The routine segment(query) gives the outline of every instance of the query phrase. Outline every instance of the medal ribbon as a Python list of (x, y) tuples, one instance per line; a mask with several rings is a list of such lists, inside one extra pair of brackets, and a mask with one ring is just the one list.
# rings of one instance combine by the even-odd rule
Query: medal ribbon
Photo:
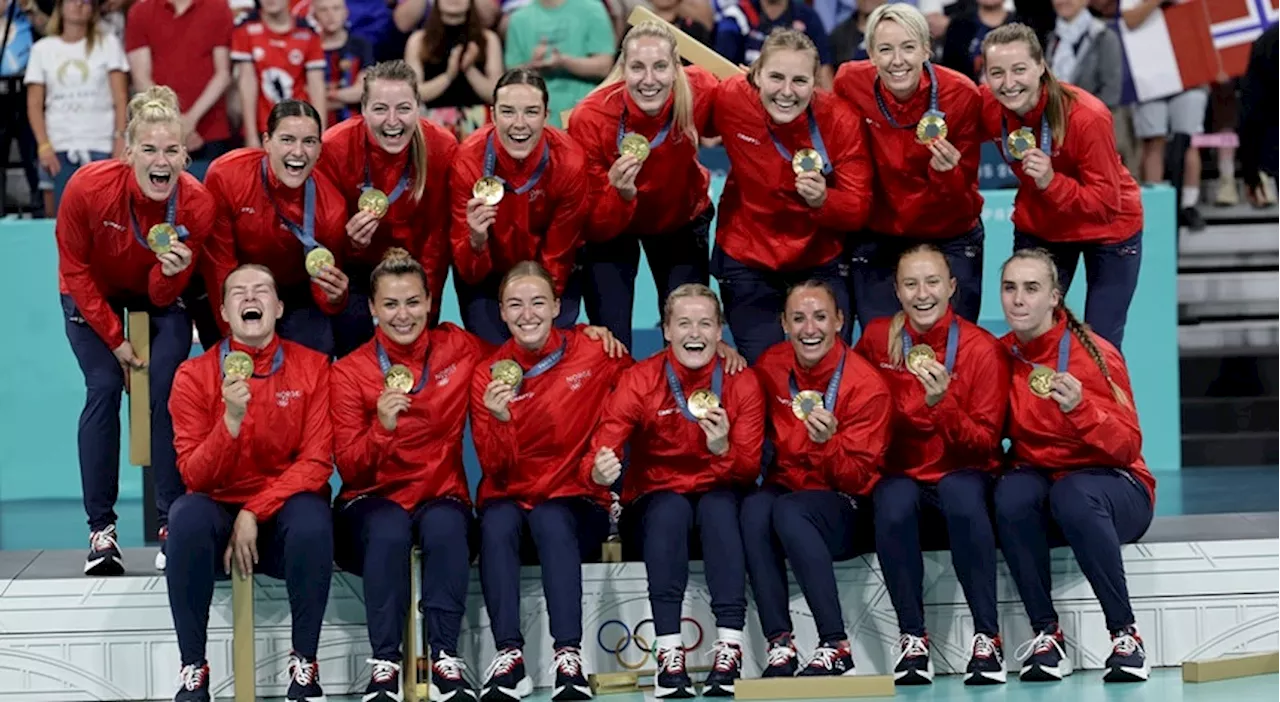
[[(674, 121), (674, 109), (672, 114), (667, 121), (665, 125), (649, 143), (650, 150), (656, 149), (666, 141)], [(627, 114), (625, 106), (623, 112), (619, 119), (617, 131), (616, 145), (619, 150), (621, 149), (622, 141), (625, 135), (625, 127)]]
[[(824, 403), (823, 407), (829, 411), (834, 412), (835, 404), (838, 397), (838, 389), (843, 373), (846, 357), (842, 354), (841, 358), (824, 394)], [(800, 393), (793, 369), (789, 375), (789, 388), (792, 401)]]
[[(406, 165), (401, 174), (397, 183), (392, 192), (388, 194), (388, 207), (396, 202), (408, 186), (411, 166)], [(373, 188), (369, 167), (368, 157), (366, 156), (364, 171), (364, 180), (363, 189), (367, 190)], [(421, 128), (419, 124), (414, 123), (414, 128)]]
[(304, 207), (303, 222), (301, 226), (285, 216), (275, 199), (271, 196), (267, 169), (268, 167), (267, 159), (264, 155), (261, 165), (261, 178), (265, 194), (275, 210), (278, 217), (285, 226), (301, 243), (305, 254), (319, 247), (314, 235), (315, 229), (315, 216), (316, 196), (315, 185), (313, 176), (309, 176), (305, 182), (304, 189)]
[[(944, 118), (946, 114), (938, 110), (938, 84), (934, 67), (930, 61), (924, 61), (924, 67), (928, 73), (930, 80), (930, 95), (929, 108), (920, 119), (930, 115), (935, 115), (940, 118)], [(902, 129), (915, 129), (920, 120), (910, 125), (900, 125), (890, 113), (887, 104), (880, 91), (880, 80), (877, 75), (873, 89), (874, 95), (881, 114), (893, 128)]]
[[(178, 235), (179, 241), (184, 241), (189, 237), (189, 233), (185, 226), (175, 224), (177, 208), (179, 199), (179, 183), (174, 186), (174, 191), (166, 203), (165, 222), (173, 226)], [(135, 240), (150, 252), (150, 246), (146, 238), (142, 234), (140, 226), (131, 199), (129, 199), (128, 206), (132, 229)]]
[[(1068, 370), (1071, 331), (1065, 330), (1059, 343), (1057, 361), (1057, 373), (1063, 373)], [(1013, 355), (1022, 361), (1030, 365), (1034, 368), (1039, 367), (1040, 364), (1033, 363), (1025, 358), (1017, 344), (1014, 344), (1012, 348)]]
[(558, 364), (563, 358), (567, 349), (567, 338), (564, 338), (559, 348), (539, 361), (523, 375), (521, 380), (513, 390), (518, 394), (524, 380), (540, 376)]
[[(508, 182), (499, 175), (495, 178), (506, 188), (511, 190), (515, 195), (522, 195), (530, 190), (537, 184), (544, 173), (549, 161), (549, 145), (545, 140), (540, 160), (533, 173), (525, 184), (517, 188), (512, 188)], [(496, 159), (497, 155), (494, 146), (493, 136), (491, 133), (486, 142), (484, 161), (484, 177), (495, 177)]]
[[(1051, 143), (1052, 135), (1047, 114), (1047, 109), (1042, 115), (1040, 140), (1036, 146), (1046, 153), (1052, 156), (1052, 147)], [(1012, 154), (1008, 151), (1008, 141), (1009, 135), (1007, 123), (1007, 117), (1002, 114), (1001, 119), (1002, 136), (1000, 146), (1002, 155), (1007, 164), (1012, 166), (1014, 161)], [(1048, 150), (1044, 149), (1046, 144), (1050, 144)]]
[[(806, 112), (806, 117), (811, 144), (813, 149), (819, 153), (823, 160), (823, 167), (821, 172), (825, 175), (829, 175), (832, 171), (832, 164), (814, 117), (811, 105)], [(776, 149), (787, 163), (791, 163), (794, 155), (785, 148), (771, 129), (767, 130)]]
[[(675, 401), (683, 416), (688, 420), (696, 423), (698, 419), (689, 411), (687, 400), (679, 380), (670, 362), (665, 361), (664, 368), (668, 385), (674, 397)], [(713, 370), (711, 384), (711, 391), (718, 399), (722, 394), (723, 372), (721, 362), (717, 359)]]
[[(278, 346), (273, 358), (270, 372), (265, 375), (262, 375), (255, 372), (252, 377), (259, 379), (267, 378), (279, 371), (282, 366), (284, 358), (283, 345)], [(230, 343), (229, 339), (224, 339), (221, 343), (219, 349), (219, 367), (224, 369), (226, 357), (230, 354)], [(223, 376), (225, 378), (225, 370), (222, 370)]]
[[(948, 373), (952, 372), (958, 349), (958, 341), (959, 327), (958, 320), (953, 318), (948, 330), (947, 345), (945, 353), (945, 368)], [(903, 352), (903, 358), (905, 359), (913, 345), (908, 332), (904, 325), (902, 332)]]
[[(384, 348), (378, 339), (375, 339), (375, 351), (377, 360), (384, 377), (390, 369), (392, 364)], [(418, 394), (422, 389), (429, 374), (429, 363), (427, 357), (424, 355), (423, 368), (421, 375), (416, 384), (407, 394), (412, 395)]]

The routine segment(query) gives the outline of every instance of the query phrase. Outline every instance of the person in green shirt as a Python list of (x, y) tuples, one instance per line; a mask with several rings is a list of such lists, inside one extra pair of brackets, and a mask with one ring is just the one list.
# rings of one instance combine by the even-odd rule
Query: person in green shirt
[(546, 81), (549, 97), (549, 125), (563, 127), (560, 121), (561, 112), (572, 108), (611, 71), (617, 44), (612, 23), (601, 0), (535, 0), (509, 15), (503, 62), (510, 67), (521, 66), (538, 70)]

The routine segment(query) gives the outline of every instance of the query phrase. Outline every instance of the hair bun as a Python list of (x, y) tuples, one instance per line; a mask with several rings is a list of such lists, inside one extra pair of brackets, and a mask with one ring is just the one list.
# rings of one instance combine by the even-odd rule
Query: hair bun
[(401, 247), (390, 247), (385, 252), (382, 260), (386, 262), (404, 260), (413, 260), (409, 252), (405, 249)]

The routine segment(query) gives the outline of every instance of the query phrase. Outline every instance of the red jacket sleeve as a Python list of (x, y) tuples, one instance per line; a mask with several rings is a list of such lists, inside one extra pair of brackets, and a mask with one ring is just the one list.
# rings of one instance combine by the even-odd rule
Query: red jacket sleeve
[[(1113, 128), (1109, 116), (1105, 118), (1077, 106), (1071, 113), (1072, 121), (1066, 138), (1076, 158), (1080, 181), (1056, 170), (1048, 187), (1041, 192), (1061, 215), (1085, 223), (1105, 224), (1113, 220), (1120, 211), (1120, 170), (1123, 166), (1118, 157)], [(1037, 187), (1032, 181), (1022, 187)]]
[(90, 260), (92, 245), (92, 227), (99, 220), (92, 202), (91, 184), (86, 182), (86, 177), (72, 177), (61, 200), (60, 211), (55, 224), (59, 274), (78, 310), (90, 327), (102, 338), (109, 348), (114, 350), (124, 342), (123, 326), (120, 319), (111, 308), (90, 272)]
[(330, 412), (330, 369), (327, 359), (320, 359), (318, 371), (305, 408), (304, 426), (301, 445), (294, 461), (269, 483), (267, 487), (244, 505), (244, 509), (256, 515), (259, 520), (265, 520), (276, 514), (288, 498), (299, 493), (318, 491), (326, 485), (333, 473), (333, 439)]
[(216, 160), (206, 174), (206, 186), (214, 198), (216, 223), (210, 236), (206, 241), (201, 260), (201, 274), (205, 281), (210, 305), (213, 309), (213, 315), (223, 335), (229, 335), (229, 326), (222, 318), (220, 312), (223, 286), (227, 277), (239, 265), (236, 255), (234, 237), (231, 224), (234, 220), (234, 205), (231, 200), (231, 185)]
[(515, 463), (517, 455), (516, 432), (513, 421), (502, 422), (495, 418), (483, 401), (485, 391), (491, 379), (488, 362), (482, 362), (477, 367), (472, 379), (470, 415), (473, 439), (478, 459), (485, 477), (491, 480), (502, 480)]
[[(465, 282), (475, 284), (487, 277), (491, 271), (493, 266), (489, 241), (479, 251), (472, 247), (470, 239), (470, 231), (467, 221), (467, 204), (472, 198), (472, 192), (475, 181), (479, 179), (481, 172), (478, 165), (470, 163), (466, 156), (455, 158), (451, 168), (450, 183), (451, 212), (450, 233), (455, 269)], [(492, 227), (490, 233), (492, 239)]]
[(428, 159), (428, 178), (425, 196), (427, 200), (425, 212), (433, 214), (424, 218), (425, 234), (423, 240), (424, 244), (419, 259), (427, 274), (428, 290), (431, 296), (433, 316), (438, 315), (442, 303), (444, 287), (451, 261), (450, 230), (450, 219), (435, 213), (448, 213), (450, 196), (449, 177), (450, 165), (454, 160), (459, 147), (452, 138), (427, 138), (429, 154)]
[(252, 415), (246, 414), (237, 437), (232, 437), (224, 422), (225, 407), (219, 391), (213, 398), (205, 388), (202, 376), (208, 365), (201, 359), (192, 359), (181, 364), (175, 376), (171, 390), (168, 407), (172, 418), (178, 469), (188, 490), (194, 493), (211, 493), (221, 486), (238, 462), (251, 460), (250, 447), (254, 429)]
[(376, 477), (379, 466), (388, 455), (395, 433), (386, 430), (378, 418), (376, 408), (365, 407), (357, 371), (349, 365), (340, 362), (332, 368), (331, 406), (331, 421), (333, 429), (335, 460), (344, 485), (359, 489), (376, 484)]
[(1119, 354), (1099, 340), (1098, 345), (1114, 381), (1125, 394), (1129, 401), (1129, 406), (1121, 405), (1114, 396), (1110, 387), (1103, 382), (1095, 383), (1082, 382), (1083, 396), (1078, 406), (1066, 415), (1078, 432), (1079, 439), (1110, 456), (1118, 466), (1129, 466), (1137, 462), (1141, 455), (1142, 436), (1137, 414), (1132, 405), (1132, 393), (1127, 368)]
[(605, 400), (603, 412), (593, 434), (590, 449), (582, 460), (583, 474), (590, 485), (595, 483), (591, 477), (594, 466), (594, 458), (601, 448), (610, 448), (621, 460), (623, 456), (623, 446), (628, 442), (639, 423), (644, 411), (644, 398), (638, 388), (638, 367), (632, 366), (633, 370), (623, 371), (617, 379), (615, 389)]
[(550, 224), (539, 248), (538, 261), (551, 275), (556, 285), (556, 296), (563, 294), (574, 266), (577, 252), (581, 244), (582, 233), (591, 199), (581, 195), (590, 192), (591, 187), (587, 180), (584, 168), (584, 161), (578, 147), (573, 145), (568, 156), (560, 164), (564, 170), (557, 176), (561, 181), (560, 196)]
[(842, 231), (856, 231), (864, 226), (869, 215), (872, 196), (873, 171), (865, 125), (843, 101), (831, 96), (829, 100), (835, 104), (835, 112), (839, 117), (832, 122), (837, 126), (833, 134), (824, 135), (824, 139), (836, 147), (829, 154), (833, 162), (833, 181), (828, 185), (826, 201), (816, 212), (816, 221), (824, 228)]
[(727, 455), (713, 458), (713, 468), (722, 477), (736, 484), (754, 484), (760, 473), (765, 427), (765, 413), (764, 394), (759, 378), (751, 368), (741, 371), (741, 377), (736, 378), (734, 397), (734, 412), (730, 418), (729, 449)]
[[(938, 403), (927, 412), (944, 437), (949, 450), (965, 456), (988, 456), (999, 446), (1007, 412), (1011, 372), (1007, 355), (1002, 348), (992, 344), (981, 354), (974, 357), (971, 369), (966, 368), (965, 388), (959, 392), (948, 391)], [(952, 387), (957, 384), (953, 378)]]
[(930, 183), (943, 193), (967, 193), (977, 181), (981, 162), (982, 126), (982, 102), (976, 90), (967, 87), (963, 90), (957, 90), (955, 94), (957, 107), (949, 112), (946, 119), (948, 130), (947, 140), (960, 152), (961, 157), (959, 163), (949, 170), (940, 172), (929, 166), (928, 173)]
[(628, 202), (621, 197), (617, 189), (610, 183), (608, 175), (615, 159), (610, 157), (616, 150), (616, 145), (607, 143), (607, 130), (603, 127), (599, 116), (587, 108), (579, 118), (570, 121), (569, 133), (582, 147), (586, 154), (586, 176), (592, 187), (590, 210), (585, 224), (584, 239), (598, 242), (609, 241), (622, 233), (630, 223), (634, 214), (638, 196)]
[(890, 424), (893, 411), (893, 401), (884, 382), (876, 372), (860, 374), (852, 403), (854, 410), (846, 421), (839, 422), (834, 436), (824, 444), (820, 445), (815, 455), (819, 460), (814, 469), (825, 470), (829, 480), (836, 489), (847, 494), (860, 494), (867, 482), (879, 474), (887, 448), (890, 432)]

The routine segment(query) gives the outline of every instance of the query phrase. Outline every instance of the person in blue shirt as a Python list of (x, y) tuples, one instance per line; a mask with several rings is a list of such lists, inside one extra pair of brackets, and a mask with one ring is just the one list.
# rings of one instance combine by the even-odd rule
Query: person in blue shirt
[[(31, 196), (32, 214), (36, 217), (45, 217), (43, 201), (39, 192), (39, 176), (35, 167), (38, 162), (36, 144), (27, 116), (27, 102), (24, 78), (35, 37), (28, 13), (38, 11), (34, 3), (17, 0), (0, 0), (0, 37), (4, 38), (3, 54), (0, 54), (0, 153), (8, 156), (13, 141), (17, 140), (23, 169)], [(6, 173), (0, 171), (0, 214), (8, 214), (5, 208), (3, 195), (7, 190)], [(17, 7), (11, 7), (12, 2), (18, 2)]]
[(727, 59), (741, 65), (750, 65), (759, 55), (764, 41), (775, 28), (786, 28), (805, 32), (817, 47), (821, 66), (816, 77), (819, 87), (830, 90), (834, 76), (834, 62), (829, 37), (818, 14), (805, 3), (788, 0), (740, 0), (736, 6), (725, 4), (718, 8), (719, 19), (715, 31), (715, 50)]

